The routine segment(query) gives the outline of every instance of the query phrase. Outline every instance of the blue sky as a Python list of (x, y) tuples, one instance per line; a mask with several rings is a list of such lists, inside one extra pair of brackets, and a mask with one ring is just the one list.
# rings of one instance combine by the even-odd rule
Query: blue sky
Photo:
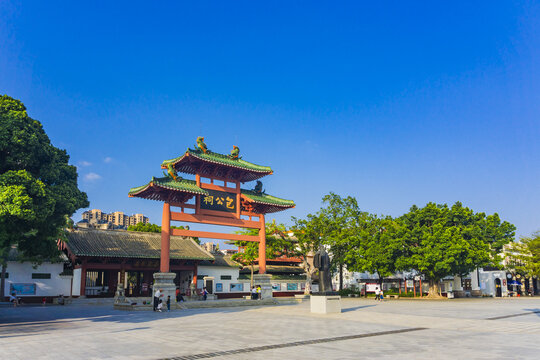
[[(383, 4), (303, 2), (201, 2), (152, 4), (147, 2), (71, 2), (3, 1), (0, 5), (0, 92), (24, 101), (30, 115), (42, 122), (54, 145), (66, 149), (79, 169), (80, 187), (87, 192), (93, 209), (147, 214), (153, 223), (160, 223), (161, 203), (127, 197), (129, 188), (147, 183), (151, 177), (161, 175), (160, 162), (180, 155), (202, 135), (212, 151), (227, 153), (237, 144), (244, 159), (274, 168), (274, 174), (262, 180), (267, 193), (296, 201), (297, 208), (266, 217), (290, 224), (290, 216), (302, 217), (320, 208), (322, 196), (331, 191), (356, 197), (364, 211), (400, 216), (414, 204), (462, 202), (476, 211), (495, 212), (518, 227), (518, 236), (540, 230), (540, 142), (540, 6), (532, 2), (418, 3), (390, 2)], [(73, 217), (79, 221), (81, 210)]]

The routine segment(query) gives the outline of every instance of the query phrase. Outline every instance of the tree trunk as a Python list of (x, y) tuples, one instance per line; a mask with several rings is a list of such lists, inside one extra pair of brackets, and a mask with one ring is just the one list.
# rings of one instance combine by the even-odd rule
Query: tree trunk
[(440, 295), (439, 288), (439, 279), (429, 279), (429, 287), (428, 298), (441, 298), (442, 296)]
[(341, 262), (339, 265), (339, 290), (343, 290), (343, 265)]
[(309, 271), (306, 271), (306, 281), (305, 286), (304, 295), (310, 295), (312, 285), (312, 281), (311, 274)]
[(0, 301), (3, 301), (5, 296), (5, 290), (4, 292), (5, 286), (5, 277), (7, 266), (7, 262), (3, 261), (2, 262), (1, 278), (0, 283)]

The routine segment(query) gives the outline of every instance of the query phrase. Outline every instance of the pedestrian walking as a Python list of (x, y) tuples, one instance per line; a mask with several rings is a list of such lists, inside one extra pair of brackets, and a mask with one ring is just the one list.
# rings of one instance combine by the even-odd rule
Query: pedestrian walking
[(379, 299), (380, 293), (380, 289), (377, 287), (376, 286), (375, 293), (375, 300), (378, 301)]
[(261, 300), (261, 287), (262, 286), (258, 285), (256, 290), (257, 292), (257, 299), (260, 300)]
[(206, 288), (203, 288), (203, 301), (206, 301), (207, 299), (208, 292), (207, 292)]
[(380, 291), (379, 300), (382, 302), (384, 299), (384, 294), (382, 288)]

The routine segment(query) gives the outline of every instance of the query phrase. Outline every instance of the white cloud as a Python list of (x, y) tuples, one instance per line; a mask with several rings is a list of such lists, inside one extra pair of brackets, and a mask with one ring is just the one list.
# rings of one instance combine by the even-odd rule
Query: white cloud
[(110, 163), (114, 160), (110, 157), (106, 157), (104, 160), (105, 163)]
[(84, 161), (80, 161), (79, 164), (81, 167), (85, 167), (93, 165), (92, 164), (92, 163), (82, 160)]
[(84, 176), (84, 180), (89, 181), (95, 181), (101, 179), (101, 176), (98, 174), (92, 172), (90, 173), (89, 173)]

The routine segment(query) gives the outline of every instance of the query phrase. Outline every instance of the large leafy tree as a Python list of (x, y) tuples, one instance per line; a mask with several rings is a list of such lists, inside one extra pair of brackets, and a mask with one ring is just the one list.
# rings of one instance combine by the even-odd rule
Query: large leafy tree
[[(273, 222), (266, 224), (266, 259), (272, 259), (284, 255), (294, 255), (294, 245), (287, 234), (287, 229), (285, 225), (276, 223), (275, 220)], [(251, 241), (234, 241), (233, 244), (239, 247), (242, 251), (233, 255), (232, 259), (239, 262), (244, 265), (250, 267), (251, 271), (251, 287), (253, 287), (254, 264), (259, 259), (259, 243)], [(257, 236), (259, 229), (243, 229), (237, 232), (239, 234)]]
[(529, 237), (521, 237), (520, 242), (512, 243), (508, 250), (508, 255), (507, 268), (528, 277), (536, 276), (540, 278), (540, 231), (534, 233)]
[(397, 219), (399, 223), (398, 236), (406, 249), (401, 267), (415, 270), (428, 280), (430, 285), (429, 296), (438, 296), (438, 282), (447, 275), (461, 275), (469, 273), (477, 267), (492, 264), (498, 260), (492, 254), (505, 243), (513, 240), (515, 227), (507, 222), (501, 223), (497, 214), (487, 217), (482, 213), (475, 213), (470, 209), (458, 202), (451, 207), (429, 203), (424, 208), (411, 207), (410, 211)]
[(361, 211), (355, 198), (350, 196), (344, 198), (332, 192), (323, 197), (323, 206), (318, 213), (320, 220), (322, 241), (329, 246), (332, 259), (333, 266), (339, 273), (339, 290), (343, 290), (343, 272), (344, 268), (347, 264), (348, 253), (352, 244), (357, 237), (358, 225), (368, 214)]
[(55, 243), (59, 237), (63, 237), (63, 227), (67, 225), (69, 217), (78, 209), (89, 205), (86, 194), (78, 189), (76, 168), (68, 164), (69, 158), (65, 150), (58, 149), (52, 145), (40, 122), (29, 117), (24, 105), (19, 101), (3, 94), (0, 98), (0, 263), (3, 267), (0, 288), (0, 297), (3, 296), (8, 253), (13, 245), (17, 245), (18, 251), (27, 259), (38, 262), (59, 254)]
[[(140, 232), (162, 233), (161, 232), (161, 226), (154, 224), (149, 223), (145, 224), (145, 223), (140, 222), (136, 224), (128, 226), (127, 231)], [(186, 227), (182, 226), (170, 226), (171, 229), (186, 229)], [(191, 238), (198, 244), (200, 244), (200, 238), (196, 237)]]
[(373, 274), (377, 274), (381, 285), (384, 278), (391, 275), (405, 265), (403, 257), (405, 253), (405, 245), (402, 239), (398, 236), (399, 230), (399, 224), (389, 216), (383, 217), (379, 217), (370, 214), (357, 219), (356, 232), (356, 236), (351, 238), (349, 250), (345, 259), (351, 271), (366, 272)]
[(296, 239), (296, 244), (295, 248), (297, 255), (303, 259), (302, 266), (306, 274), (306, 284), (304, 294), (309, 295), (312, 287), (312, 278), (316, 271), (313, 262), (313, 258), (321, 243), (323, 231), (323, 226), (320, 215), (308, 214), (305, 219), (292, 218), (294, 225), (291, 229)]

